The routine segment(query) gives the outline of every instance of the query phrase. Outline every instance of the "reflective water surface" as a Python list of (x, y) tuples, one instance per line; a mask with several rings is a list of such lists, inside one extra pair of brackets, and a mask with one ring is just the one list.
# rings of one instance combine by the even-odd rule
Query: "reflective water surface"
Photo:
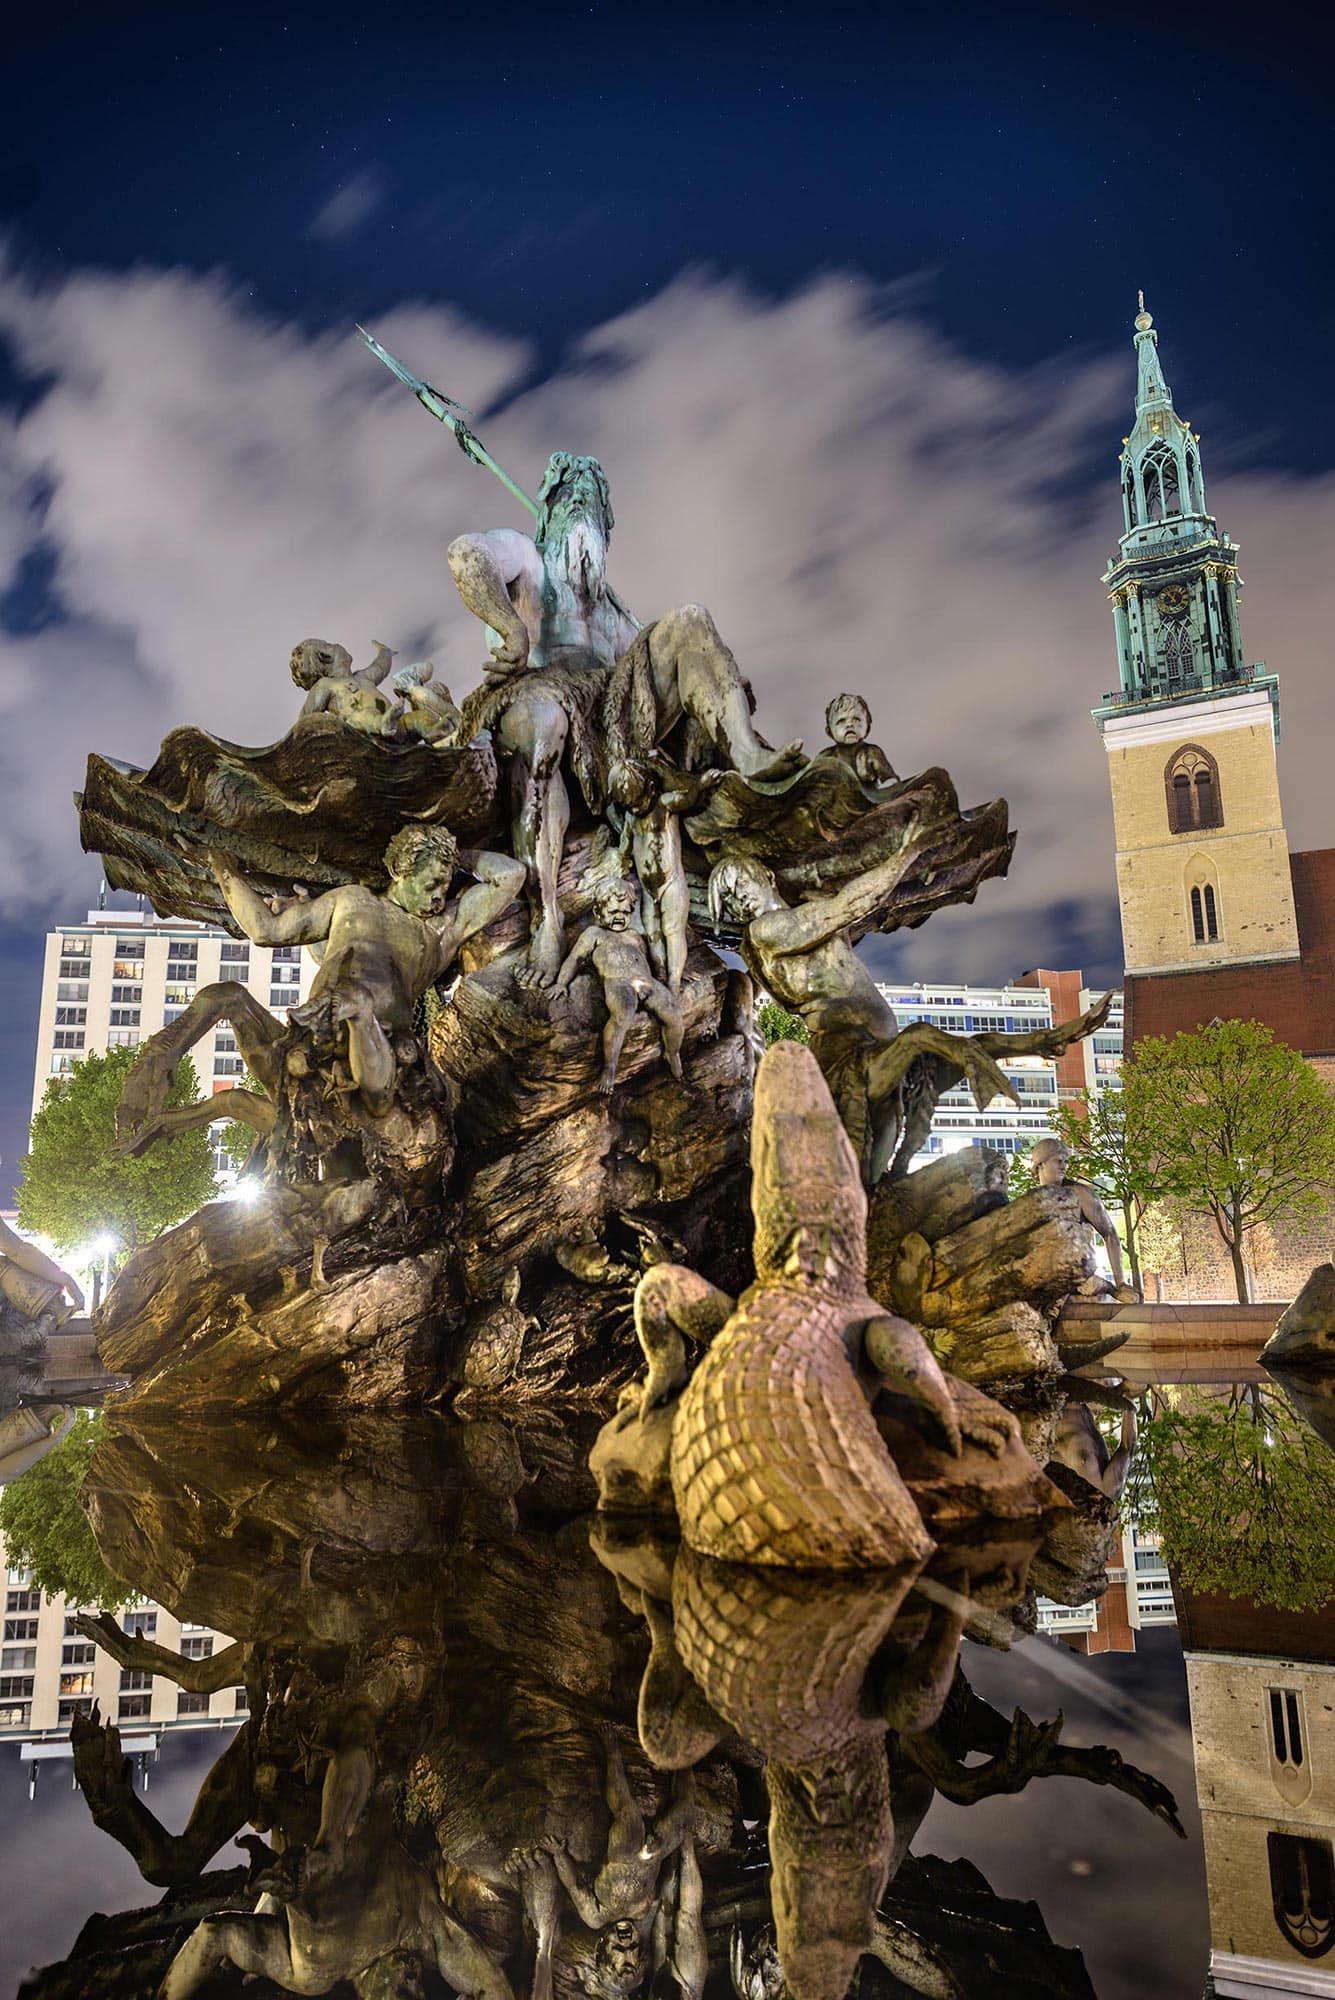
[[(1274, 1991), (1299, 1991), (1331, 1947), (1335, 1794), (1335, 1405), (1319, 1385), (1283, 1389), (1253, 1370), (1250, 1379), (1132, 1386), (1071, 1378), (1045, 1407), (1020, 1413), (1027, 1441), (1073, 1504), (1044, 1538), (946, 1539), (925, 1570), (832, 1577), (743, 1570), (692, 1555), (663, 1534), (594, 1515), (586, 1459), (596, 1422), (379, 1416), (167, 1424), (110, 1410), (84, 1495), (99, 1545), (114, 1570), (179, 1619), (229, 1635), (234, 1647), (192, 1662), (146, 1652), (125, 1613), (97, 1633), (120, 1669), (116, 1712), (74, 1717), (76, 1795), (66, 1762), (19, 1763), (20, 1728), (3, 1747), (7, 1986), (38, 1962), (30, 1994), (275, 1993), (780, 1997), (1201, 1994), (1212, 1949), (1217, 1992), (1264, 1960)], [(168, 1733), (148, 1791), (125, 1758), (151, 1676), (165, 1669), (216, 1714), (222, 1689), (245, 1689), (240, 1726)]]

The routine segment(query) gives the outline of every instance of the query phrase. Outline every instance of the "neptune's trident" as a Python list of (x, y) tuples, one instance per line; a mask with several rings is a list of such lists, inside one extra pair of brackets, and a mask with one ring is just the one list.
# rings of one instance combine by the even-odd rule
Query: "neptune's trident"
[[(465, 420), (472, 413), (413, 374), (363, 327), (357, 324), (356, 330), (369, 349), (401, 381), (412, 390), (420, 404), (450, 429), (461, 449), (473, 462), (486, 466), (512, 495), (537, 519), (540, 512), (537, 502), (492, 458)], [(607, 599), (639, 630), (640, 623), (626, 604), (610, 586), (605, 586)]]
[(461, 449), (473, 462), (486, 466), (506, 488), (536, 518), (539, 512), (538, 505), (490, 455), (465, 420), (471, 413), (452, 399), (415, 376), (363, 327), (358, 325), (356, 330), (369, 349), (401, 381), (412, 390), (420, 404), (435, 417), (449, 427)]

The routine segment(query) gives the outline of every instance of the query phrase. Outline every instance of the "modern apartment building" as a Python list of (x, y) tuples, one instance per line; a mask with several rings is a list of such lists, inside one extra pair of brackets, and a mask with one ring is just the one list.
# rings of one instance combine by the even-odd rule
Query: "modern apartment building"
[[(1114, 993), (1109, 1016), (1103, 1027), (1077, 1045), (1084, 1076), (1083, 1086), (1092, 1101), (1096, 1101), (1109, 1091), (1121, 1089), (1121, 1073), (1124, 1051), (1124, 997), (1120, 990)], [(1082, 987), (1079, 998), (1080, 1011), (1086, 1011), (1102, 996), (1095, 990)]]
[[(51, 1076), (68, 1071), (85, 1051), (137, 1045), (180, 1014), (202, 986), (232, 979), (246, 986), (255, 999), (279, 1014), (307, 996), (316, 963), (300, 946), (264, 947), (190, 921), (158, 918), (149, 911), (93, 910), (83, 924), (66, 925), (47, 936), (33, 1094), (35, 1112)], [(245, 1068), (230, 1026), (223, 1023), (198, 1046), (193, 1056), (203, 1089), (217, 1094), (235, 1085)]]
[(1134, 1652), (1141, 1629), (1177, 1623), (1169, 1571), (1161, 1553), (1159, 1536), (1127, 1523), (1121, 1538), (1121, 1563), (1108, 1567), (1109, 1587), (1105, 1595), (1091, 1603), (1078, 1606), (1061, 1605), (1041, 1596), (1038, 1600), (1038, 1630), (1062, 1640), (1074, 1650), (1093, 1656), (1106, 1652)]
[[(0, 1741), (20, 1740), (23, 1758), (30, 1765), (30, 1792), (42, 1762), (69, 1759), (69, 1721), (76, 1711), (87, 1712), (97, 1699), (103, 1718), (120, 1726), (127, 1751), (143, 1756), (155, 1750), (163, 1733), (185, 1727), (226, 1727), (246, 1715), (246, 1690), (237, 1684), (211, 1696), (189, 1694), (160, 1676), (120, 1668), (71, 1624), (76, 1607), (36, 1589), (27, 1570), (10, 1566), (0, 1539), (0, 1565), (6, 1569), (3, 1638), (0, 1648)], [(232, 1642), (213, 1628), (178, 1621), (160, 1605), (144, 1600), (118, 1614), (120, 1625), (188, 1658), (207, 1658)]]
[[(1021, 1098), (1018, 1106), (1001, 1097), (980, 1112), (966, 1084), (962, 1083), (942, 1095), (933, 1118), (931, 1134), (914, 1165), (976, 1143), (1008, 1154), (1025, 1151), (1048, 1130), (1059, 1101), (1056, 1062), (1040, 1057), (1019, 1057), (1000, 1065)], [(959, 1036), (987, 1031), (1027, 1031), (1053, 1025), (1052, 1002), (1046, 989), (1015, 984), (998, 987), (970, 987), (960, 984), (880, 985), (902, 1028), (916, 1020), (925, 1020)]]

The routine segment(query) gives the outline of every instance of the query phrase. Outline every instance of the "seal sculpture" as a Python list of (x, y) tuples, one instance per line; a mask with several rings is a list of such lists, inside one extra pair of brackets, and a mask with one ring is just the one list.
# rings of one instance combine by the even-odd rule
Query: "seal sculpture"
[[(917, 1329), (884, 1310), (866, 1291), (866, 1200), (857, 1159), (814, 1056), (804, 1046), (784, 1041), (766, 1052), (757, 1075), (751, 1152), (755, 1282), (736, 1303), (683, 1266), (659, 1265), (640, 1282), (635, 1321), (650, 1367), (640, 1411), (642, 1420), (681, 1387), (671, 1426), (670, 1476), (681, 1533), (690, 1548), (725, 1561), (818, 1570), (879, 1569), (925, 1560), (934, 1545), (880, 1435), (870, 1404), (882, 1385), (903, 1393), (951, 1453), (960, 1450), (959, 1421), (945, 1378)], [(710, 1343), (688, 1381), (683, 1334)]]

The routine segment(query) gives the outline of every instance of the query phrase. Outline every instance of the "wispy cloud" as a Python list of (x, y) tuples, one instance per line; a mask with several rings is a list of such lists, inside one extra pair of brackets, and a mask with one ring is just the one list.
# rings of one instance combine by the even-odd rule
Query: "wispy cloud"
[[(766, 733), (819, 743), (824, 702), (843, 686), (866, 690), (882, 743), (900, 771), (946, 763), (967, 803), (1005, 793), (1021, 838), (1009, 881), (985, 886), (975, 910), (940, 916), (895, 952), (903, 976), (1002, 976), (1078, 945), (1110, 970), (1116, 951), (1111, 822), (1104, 754), (1087, 711), (1114, 679), (1111, 618), (1098, 579), (1117, 532), (1113, 455), (1132, 392), (1130, 352), (1074, 368), (1067, 356), (1016, 374), (975, 362), (866, 284), (832, 276), (777, 304), (725, 279), (692, 275), (591, 334), (555, 376), (511, 399), (485, 432), (489, 449), (531, 490), (552, 447), (596, 451), (607, 465), (616, 504), (613, 577), (643, 619), (684, 601), (707, 602), (755, 688)], [(477, 678), (482, 634), (455, 597), (443, 556), (454, 533), (523, 518), (349, 336), (315, 338), (261, 315), (216, 277), (142, 272), (73, 275), (50, 287), (0, 274), (0, 329), (51, 387), (0, 439), (0, 557), (14, 563), (40, 532), (54, 551), (53, 589), (63, 616), (36, 633), (0, 638), (0, 912), (47, 912), (87, 894), (69, 799), (89, 748), (147, 764), (167, 727), (189, 720), (239, 741), (277, 737), (296, 711), (285, 662), (295, 640), (316, 633), (366, 653), (372, 633), (394, 643), (422, 633), (457, 696)], [(1284, 676), (1286, 801), (1295, 845), (1328, 845), (1329, 667), (1314, 638), (1335, 628), (1335, 480), (1216, 477), (1211, 498), (1243, 545), (1248, 644)], [(440, 307), (411, 306), (381, 319), (374, 330), (418, 371), (476, 409), (519, 387), (531, 359), (525, 348)], [(1072, 505), (1070, 480), (1093, 444), (1107, 442), (1104, 505)]]
[(352, 235), (365, 224), (381, 204), (385, 195), (384, 178), (374, 169), (366, 169), (357, 173), (341, 185), (319, 209), (308, 226), (308, 235), (318, 240), (338, 240)]

